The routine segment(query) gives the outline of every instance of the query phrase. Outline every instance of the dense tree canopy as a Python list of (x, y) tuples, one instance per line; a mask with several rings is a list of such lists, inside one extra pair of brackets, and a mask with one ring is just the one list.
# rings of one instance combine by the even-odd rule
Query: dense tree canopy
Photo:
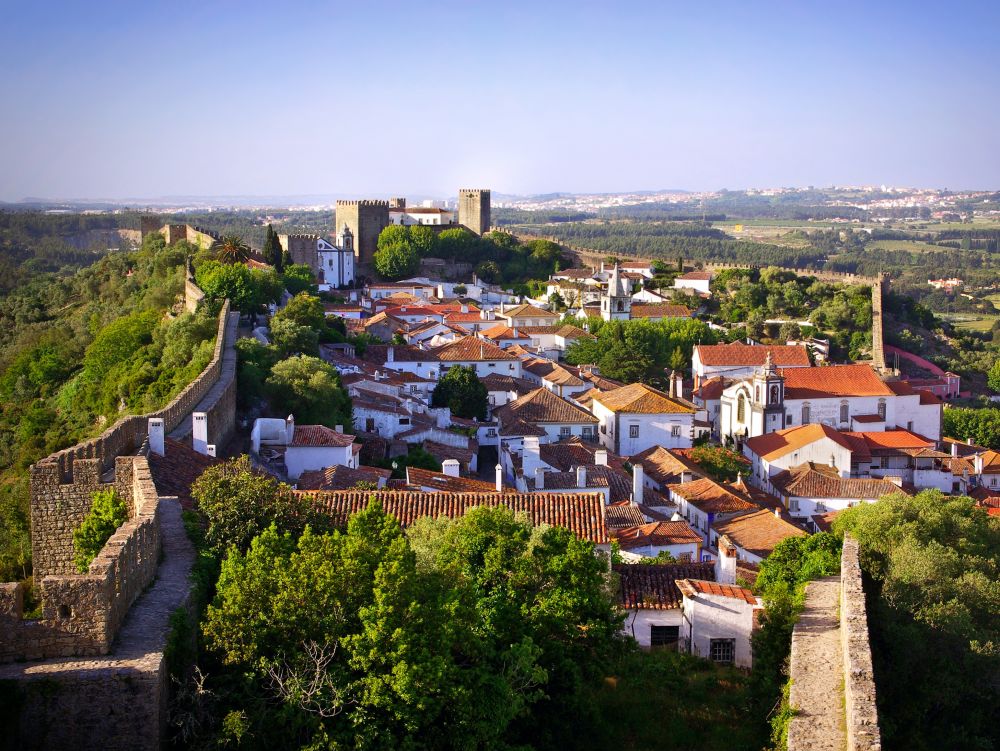
[(946, 496), (933, 489), (910, 497), (899, 493), (872, 504), (861, 504), (840, 514), (833, 525), (837, 532), (850, 532), (860, 543), (863, 570), (871, 579), (869, 626), (871, 630), (881, 733), (886, 748), (929, 749), (985, 749), (1000, 746), (1000, 727), (996, 722), (996, 711), (1000, 698), (1000, 592), (1000, 523), (968, 499)]
[(476, 374), (474, 367), (456, 366), (451, 368), (441, 377), (432, 394), (432, 405), (436, 407), (448, 407), (454, 415), (465, 418), (477, 418), (482, 420), (486, 418), (488, 406), (488, 391)]
[(241, 679), (241, 692), (228, 691), (223, 699), (230, 707), (221, 735), (239, 735), (244, 746), (263, 748), (282, 745), (366, 748), (510, 748), (552, 735), (554, 725), (565, 727), (573, 722), (563, 715), (583, 684), (593, 682), (617, 642), (620, 618), (613, 608), (604, 565), (590, 546), (560, 528), (534, 528), (505, 509), (475, 509), (461, 519), (416, 525), (408, 540), (397, 523), (375, 504), (351, 518), (345, 533), (290, 535), (273, 528), (257, 537), (245, 553), (232, 552), (224, 562), (216, 596), (203, 627), (207, 643)]
[(275, 364), (271, 369), (271, 374), (267, 380), (272, 402), (281, 414), (294, 414), (299, 424), (321, 424), (332, 428), (338, 425), (353, 425), (350, 398), (340, 384), (340, 378), (335, 368), (314, 356), (301, 355), (290, 357)]
[(1000, 451), (1000, 410), (992, 407), (979, 409), (969, 408), (948, 407), (943, 411), (942, 422), (942, 430), (944, 435), (961, 441), (971, 439), (974, 444)]

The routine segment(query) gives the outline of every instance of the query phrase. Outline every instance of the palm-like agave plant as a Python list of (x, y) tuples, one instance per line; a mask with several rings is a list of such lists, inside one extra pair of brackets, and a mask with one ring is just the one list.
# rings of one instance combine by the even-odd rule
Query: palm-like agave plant
[(251, 249), (241, 236), (234, 234), (228, 234), (221, 237), (213, 246), (221, 261), (228, 263), (244, 263), (251, 257)]

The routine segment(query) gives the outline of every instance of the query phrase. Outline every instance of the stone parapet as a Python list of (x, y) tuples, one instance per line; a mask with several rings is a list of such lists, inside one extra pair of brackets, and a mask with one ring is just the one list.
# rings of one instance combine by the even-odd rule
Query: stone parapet
[(845, 534), (841, 566), (841, 599), (840, 603), (841, 637), (843, 648), (844, 684), (848, 751), (881, 751), (881, 742), (876, 701), (876, 688), (874, 678), (866, 608), (866, 603), (859, 557), (858, 541)]

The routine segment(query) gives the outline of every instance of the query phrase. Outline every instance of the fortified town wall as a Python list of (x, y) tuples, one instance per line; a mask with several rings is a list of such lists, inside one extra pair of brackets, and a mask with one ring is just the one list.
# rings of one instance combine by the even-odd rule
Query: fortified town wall
[[(793, 706), (803, 697), (825, 696), (828, 703), (820, 706), (810, 705), (811, 710), (792, 717), (788, 730), (788, 751), (814, 751), (818, 749), (840, 749), (846, 747), (848, 751), (881, 751), (881, 742), (876, 703), (876, 693), (858, 543), (854, 538), (844, 535), (837, 606), (828, 609), (837, 615), (830, 624), (813, 617), (812, 591), (808, 590), (803, 615), (793, 629), (789, 676), (792, 688), (790, 698), (794, 710), (804, 708)], [(832, 638), (835, 646), (828, 662), (820, 665), (810, 663), (808, 643)]]

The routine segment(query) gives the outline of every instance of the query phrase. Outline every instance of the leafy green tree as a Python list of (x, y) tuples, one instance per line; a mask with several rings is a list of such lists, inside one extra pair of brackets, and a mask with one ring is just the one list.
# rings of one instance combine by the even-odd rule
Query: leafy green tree
[(257, 312), (264, 304), (277, 302), (280, 298), (283, 285), (276, 272), (269, 270), (250, 269), (242, 264), (228, 265), (213, 261), (205, 261), (196, 268), (196, 281), (207, 297), (220, 302), (224, 299), (229, 299), (233, 309), (246, 313)]
[(288, 318), (279, 318), (275, 316), (272, 320), (270, 327), (270, 337), (276, 348), (284, 355), (296, 354), (302, 354), (314, 356), (318, 354), (319, 335), (317, 331), (307, 326), (299, 324)]
[(376, 271), (384, 278), (390, 280), (396, 280), (411, 276), (418, 271), (420, 258), (417, 252), (410, 244), (396, 243), (378, 249), (373, 256), (373, 260)]
[(86, 573), (91, 563), (114, 533), (127, 519), (127, 510), (124, 500), (119, 497), (116, 491), (112, 489), (96, 491), (93, 495), (92, 507), (79, 526), (73, 533), (74, 561), (79, 572)]
[(437, 236), (429, 226), (414, 225), (409, 228), (409, 241), (412, 246), (422, 258), (435, 256), (437, 249)]
[(781, 325), (779, 332), (779, 337), (783, 342), (800, 340), (802, 336), (801, 329), (798, 323), (793, 322), (789, 322)]
[(297, 295), (302, 293), (317, 294), (317, 289), (316, 280), (312, 270), (308, 265), (300, 264), (289, 264), (284, 266), (284, 271), (281, 275), (281, 280), (285, 288), (292, 295)]
[[(988, 372), (988, 377), (987, 381), (990, 388), (996, 392), (1000, 392), (1000, 357), (994, 363)], [(995, 328), (995, 332), (1000, 330)], [(994, 338), (996, 338), (996, 334), (994, 334)]]
[(432, 405), (436, 407), (448, 407), (454, 415), (467, 419), (476, 418), (482, 420), (486, 418), (488, 406), (488, 391), (476, 374), (473, 367), (456, 366), (449, 369), (440, 379), (432, 394)]
[(560, 311), (565, 310), (567, 306), (562, 296), (556, 291), (549, 295), (548, 300), (549, 304), (551, 305), (553, 310)]
[(942, 426), (943, 434), (960, 440), (972, 439), (975, 444), (998, 450), (1000, 450), (1000, 410), (991, 407), (982, 409), (947, 407), (943, 412)]
[(476, 274), (480, 279), (489, 284), (495, 283), (499, 279), (501, 272), (499, 265), (494, 261), (483, 261), (476, 266)]
[(460, 260), (475, 257), (479, 240), (475, 234), (464, 228), (458, 227), (444, 230), (438, 234), (437, 250), (441, 257), (452, 260)]
[(1000, 740), (996, 717), (1000, 684), (985, 677), (1000, 675), (1000, 601), (996, 584), (1000, 579), (1000, 525), (969, 498), (947, 496), (933, 489), (909, 497), (898, 492), (873, 504), (862, 504), (840, 513), (834, 523), (835, 532), (848, 532), (859, 541), (870, 609), (869, 616), (881, 730), (886, 747), (920, 749), (996, 747)]
[(237, 340), (235, 344), (238, 359), (237, 382), (237, 399), (241, 407), (245, 408), (253, 405), (266, 394), (266, 380), (270, 375), (272, 367), (281, 359), (281, 353), (275, 345), (268, 346), (251, 337), (245, 337)]
[(305, 498), (297, 496), (289, 486), (254, 468), (248, 457), (244, 455), (210, 467), (192, 484), (191, 495), (205, 519), (205, 540), (211, 550), (221, 556), (231, 548), (246, 552), (254, 538), (272, 526), (298, 537), (309, 523), (326, 529), (328, 522)]
[(327, 321), (323, 304), (319, 298), (304, 292), (300, 292), (293, 297), (284, 307), (275, 313), (271, 320), (288, 320), (300, 325), (313, 329), (318, 332), (326, 329)]
[(334, 367), (315, 357), (300, 354), (281, 361), (275, 364), (267, 381), (272, 401), (281, 412), (294, 414), (298, 422), (305, 424), (322, 424), (330, 427), (352, 424), (350, 399), (340, 383), (339, 375)]
[(265, 262), (273, 266), (276, 272), (281, 273), (283, 268), (282, 259), (283, 250), (277, 236), (270, 223), (266, 227), (265, 238), (262, 251), (262, 255)]
[(377, 240), (377, 250), (381, 250), (388, 247), (398, 245), (411, 246), (411, 228), (403, 225), (391, 224), (382, 229)]
[(406, 467), (413, 467), (440, 472), (442, 468), (442, 464), (434, 456), (418, 445), (410, 445), (408, 454), (374, 461), (374, 465), (387, 469), (392, 469), (392, 479), (406, 479)]
[(213, 244), (212, 249), (221, 261), (228, 264), (245, 263), (251, 257), (251, 250), (249, 246), (240, 235), (234, 234), (226, 234)]

